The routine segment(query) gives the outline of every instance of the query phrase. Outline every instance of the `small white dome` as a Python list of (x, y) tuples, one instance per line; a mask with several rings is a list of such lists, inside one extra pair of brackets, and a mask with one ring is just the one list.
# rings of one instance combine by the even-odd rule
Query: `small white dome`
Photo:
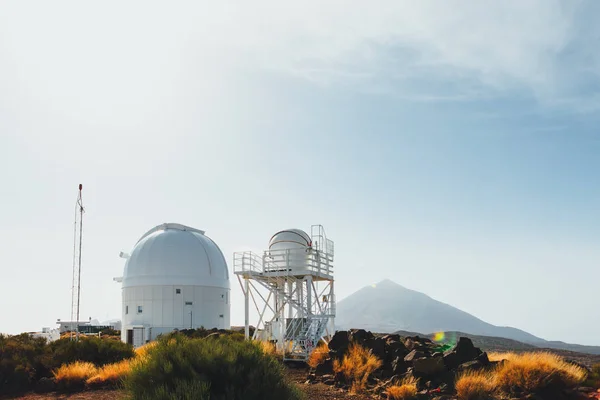
[(312, 245), (311, 237), (307, 233), (302, 230), (298, 229), (287, 229), (276, 233), (270, 240), (269, 245), (270, 250), (290, 248), (311, 247)]
[(175, 223), (166, 223), (155, 227), (142, 236), (136, 245), (125, 265), (122, 287), (157, 285), (191, 285), (230, 288), (227, 264), (221, 250), (209, 237), (205, 236), (203, 231)]

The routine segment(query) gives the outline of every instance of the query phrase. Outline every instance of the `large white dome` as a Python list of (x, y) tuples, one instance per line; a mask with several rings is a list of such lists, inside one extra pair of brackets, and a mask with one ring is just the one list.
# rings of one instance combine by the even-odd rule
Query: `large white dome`
[(225, 288), (230, 288), (227, 264), (221, 250), (209, 237), (205, 236), (203, 231), (175, 223), (166, 223), (155, 227), (142, 236), (135, 247), (126, 263), (122, 283), (122, 288), (138, 286), (159, 285), (189, 285)]

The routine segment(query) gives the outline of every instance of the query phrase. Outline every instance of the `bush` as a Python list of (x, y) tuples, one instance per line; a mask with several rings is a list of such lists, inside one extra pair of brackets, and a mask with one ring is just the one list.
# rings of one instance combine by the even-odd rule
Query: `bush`
[(148, 350), (145, 359), (140, 359), (132, 365), (130, 374), (124, 379), (125, 387), (130, 393), (133, 399), (163, 400), (178, 398), (207, 398), (209, 394), (211, 400), (258, 399), (300, 399), (300, 394), (296, 388), (285, 381), (282, 365), (273, 357), (264, 353), (259, 344), (247, 341), (240, 341), (226, 336), (201, 339), (190, 339), (180, 334), (160, 338), (155, 346)]
[(81, 361), (90, 362), (98, 366), (114, 363), (131, 357), (135, 354), (131, 346), (115, 340), (104, 340), (97, 337), (91, 337), (81, 336), (79, 341), (73, 341), (68, 338), (60, 339), (54, 342), (49, 343), (43, 338), (34, 338), (28, 334), (23, 334), (12, 336), (0, 335), (0, 393), (21, 392), (32, 388), (36, 382), (42, 378), (48, 378), (63, 365)]
[(395, 385), (390, 386), (386, 391), (388, 399), (395, 400), (409, 400), (416, 399), (417, 395), (417, 383), (416, 378), (412, 377), (408, 379), (405, 379), (399, 383)]
[(277, 356), (278, 354), (277, 350), (276, 345), (274, 342), (270, 341), (259, 341), (258, 343), (260, 347), (265, 354), (273, 356)]
[(57, 386), (61, 389), (80, 389), (84, 387), (86, 381), (91, 377), (97, 373), (96, 367), (91, 362), (82, 362), (78, 361), (73, 363), (63, 365), (53, 373)]
[(47, 366), (51, 362), (51, 357), (45, 338), (32, 338), (29, 334), (24, 334), (13, 336), (8, 336), (0, 334), (0, 393), (5, 393), (23, 390), (31, 387), (35, 381), (43, 377), (49, 377), (51, 373)]
[(471, 371), (459, 375), (455, 384), (458, 400), (487, 400), (491, 398), (494, 391), (494, 377), (491, 372), (481, 371)]
[(499, 389), (508, 394), (533, 393), (538, 393), (551, 392), (567, 388), (571, 388), (583, 382), (587, 376), (587, 371), (583, 368), (565, 361), (559, 356), (551, 353), (541, 352), (534, 353), (512, 354), (505, 358), (509, 360), (501, 366), (495, 373), (496, 384)]
[(372, 354), (371, 351), (360, 345), (352, 343), (349, 348), (348, 352), (344, 356), (341, 362), (338, 360), (334, 360), (333, 369), (336, 374), (341, 373), (347, 382), (351, 384), (351, 391), (357, 393), (365, 389), (369, 376), (382, 365), (382, 361)]
[(50, 350), (52, 354), (52, 369), (58, 368), (59, 366), (77, 361), (91, 362), (97, 366), (102, 366), (107, 364), (119, 362), (124, 359), (132, 358), (134, 355), (133, 347), (120, 341), (110, 340), (104, 340), (95, 336), (88, 337), (82, 336), (79, 341), (67, 339), (60, 339), (49, 344)]
[(589, 374), (585, 383), (585, 386), (596, 388), (600, 388), (600, 364), (596, 364), (594, 365), (593, 365), (590, 373)]
[(325, 360), (329, 357), (329, 348), (327, 343), (323, 342), (316, 347), (310, 355), (307, 363), (311, 368), (315, 368)]

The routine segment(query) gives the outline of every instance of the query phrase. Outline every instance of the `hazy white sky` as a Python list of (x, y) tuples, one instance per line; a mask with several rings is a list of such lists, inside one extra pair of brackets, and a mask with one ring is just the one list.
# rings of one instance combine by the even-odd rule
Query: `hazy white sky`
[[(86, 207), (82, 283), (82, 315), (102, 319), (120, 317), (120, 287), (111, 279), (122, 274), (121, 250), (129, 251), (142, 233), (161, 222), (178, 222), (205, 230), (220, 246), (229, 261), (235, 249), (264, 248), (271, 234), (280, 229), (322, 223), (336, 244), (338, 300), (365, 285), (387, 278), (460, 308), (494, 324), (515, 326), (544, 338), (600, 345), (597, 303), (600, 254), (599, 120), (600, 57), (598, 51), (600, 6), (597, 2), (537, 0), (493, 2), (460, 1), (302, 2), (293, 5), (275, 1), (241, 2), (54, 2), (4, 1), (0, 7), (0, 255), (3, 267), (0, 279), (0, 333), (36, 330), (70, 314), (70, 297), (73, 211), (77, 185), (83, 182)], [(243, 300), (237, 282), (232, 281), (232, 324), (243, 324)]]

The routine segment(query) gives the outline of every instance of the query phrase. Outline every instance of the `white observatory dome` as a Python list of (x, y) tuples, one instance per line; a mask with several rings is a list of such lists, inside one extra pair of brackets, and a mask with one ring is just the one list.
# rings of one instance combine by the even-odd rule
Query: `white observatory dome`
[(221, 250), (209, 237), (205, 236), (203, 231), (175, 223), (166, 223), (155, 227), (143, 235), (137, 243), (126, 264), (123, 277), (123, 288), (135, 286), (158, 285), (172, 285), (181, 284), (230, 288), (227, 264)]
[(200, 230), (174, 223), (167, 223), (156, 226), (142, 236), (136, 244), (125, 265), (123, 277), (117, 281), (122, 281), (122, 324), (121, 337), (123, 341), (138, 347), (162, 334), (183, 329), (195, 329), (200, 327), (226, 329), (230, 329), (230, 285), (227, 264), (219, 247)]
[(278, 232), (272, 236), (269, 242), (269, 257), (271, 268), (282, 270), (286, 269), (290, 271), (299, 272), (306, 269), (310, 262), (307, 258), (309, 254), (308, 252), (312, 245), (312, 241), (309, 235), (301, 229), (286, 229)]
[(307, 248), (312, 246), (312, 241), (310, 237), (307, 233), (302, 230), (298, 229), (287, 229), (278, 232), (272, 236), (269, 242), (269, 250), (295, 249), (300, 248)]

